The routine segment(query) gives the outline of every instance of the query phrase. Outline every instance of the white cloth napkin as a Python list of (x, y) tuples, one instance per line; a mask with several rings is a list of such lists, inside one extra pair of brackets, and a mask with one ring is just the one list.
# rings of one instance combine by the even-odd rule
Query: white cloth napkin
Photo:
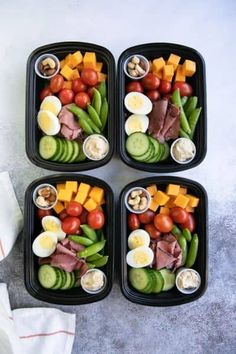
[(1, 283), (0, 286), (0, 354), (71, 354), (75, 332), (75, 315), (63, 312), (57, 309), (49, 308), (36, 308), (18, 309), (11, 311), (6, 284)]
[(0, 223), (1, 227), (0, 242), (0, 261), (4, 259), (10, 252), (16, 240), (16, 239), (23, 227), (23, 218), (21, 210), (17, 201), (13, 187), (8, 172), (1, 172), (0, 175)]

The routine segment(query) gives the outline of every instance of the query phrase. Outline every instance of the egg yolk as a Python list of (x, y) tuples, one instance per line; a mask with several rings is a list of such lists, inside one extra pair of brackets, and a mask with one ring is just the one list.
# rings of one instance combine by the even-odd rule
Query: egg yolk
[(47, 110), (51, 112), (56, 115), (57, 115), (57, 107), (51, 102), (47, 102), (43, 103), (43, 104), (41, 108), (41, 110)]
[(40, 124), (42, 129), (45, 130), (50, 130), (53, 126), (52, 122), (49, 117), (45, 114), (41, 119)]
[(47, 231), (58, 232), (59, 230), (59, 226), (55, 223), (57, 222), (51, 221), (49, 222), (45, 225), (45, 230)]
[(129, 106), (135, 109), (138, 109), (142, 107), (143, 105), (143, 99), (140, 97), (135, 95), (131, 95), (133, 96), (129, 98), (128, 103)]
[(148, 255), (144, 252), (137, 252), (136, 254), (135, 252), (134, 259), (135, 263), (139, 265), (145, 264), (147, 263), (149, 259), (148, 260)]
[(133, 244), (137, 247), (139, 247), (143, 245), (144, 244), (142, 238), (137, 235), (134, 235), (132, 241)]
[(54, 243), (51, 237), (49, 236), (44, 236), (40, 238), (39, 241), (39, 245), (44, 249), (50, 249), (54, 247)]

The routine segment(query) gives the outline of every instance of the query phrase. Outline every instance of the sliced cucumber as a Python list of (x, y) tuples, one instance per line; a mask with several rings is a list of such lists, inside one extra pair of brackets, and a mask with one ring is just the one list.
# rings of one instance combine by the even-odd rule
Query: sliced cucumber
[(52, 157), (51, 160), (56, 162), (59, 161), (61, 156), (62, 156), (63, 152), (63, 143), (62, 139), (56, 138), (58, 147), (57, 152), (57, 154)]
[(167, 291), (171, 289), (175, 286), (175, 273), (165, 268), (159, 271), (161, 274), (164, 280), (164, 285), (162, 290), (165, 291)]
[(129, 136), (128, 137), (126, 141), (126, 148), (128, 153), (133, 156), (140, 156), (144, 155), (148, 151), (150, 144), (150, 142), (148, 136), (144, 133), (139, 132), (135, 132)]
[(59, 148), (58, 143), (56, 138), (51, 136), (44, 136), (40, 139), (39, 146), (39, 153), (42, 158), (46, 160), (48, 160), (54, 158), (58, 153)]
[(160, 159), (160, 161), (164, 161), (165, 160), (169, 157), (170, 153), (170, 148), (167, 142), (166, 141), (163, 145), (164, 149), (163, 153)]
[(150, 282), (150, 277), (146, 269), (140, 268), (131, 268), (129, 272), (129, 280), (134, 289), (141, 291), (148, 287)]
[(144, 154), (140, 156), (131, 155), (131, 157), (137, 161), (143, 162), (149, 159), (153, 154), (154, 149), (151, 143), (150, 143), (148, 151)]
[(68, 288), (73, 288), (75, 284), (76, 281), (75, 274), (74, 272), (69, 273), (71, 274), (71, 280), (70, 287)]
[(65, 278), (64, 274), (63, 273), (64, 271), (58, 268), (55, 268), (55, 269), (59, 276), (58, 279), (57, 283), (50, 289), (56, 290), (59, 289), (63, 286)]
[(82, 143), (78, 143), (79, 147), (79, 153), (75, 161), (76, 162), (84, 161), (86, 158), (86, 156), (83, 151), (83, 147)]
[(65, 158), (66, 159), (68, 152), (68, 147), (67, 143), (65, 139), (62, 139), (63, 143), (63, 151), (62, 155), (60, 159), (60, 162), (64, 162)]
[(163, 289), (164, 284), (164, 280), (160, 272), (155, 270), (153, 270), (153, 273), (155, 277), (155, 284), (153, 288), (153, 293), (160, 293)]
[(55, 268), (49, 265), (45, 264), (45, 265), (40, 266), (38, 273), (38, 279), (40, 283), (43, 287), (48, 289), (53, 287), (60, 281), (61, 277), (60, 273), (57, 268)]
[(73, 155), (74, 149), (72, 141), (69, 140), (65, 140), (65, 141), (67, 145), (67, 155), (63, 161), (64, 163), (68, 163)]
[(73, 147), (73, 154), (71, 158), (68, 162), (69, 163), (73, 163), (76, 159), (79, 153), (79, 146), (77, 142), (76, 141), (72, 141)]
[(148, 273), (149, 281), (149, 282), (147, 286), (142, 290), (141, 291), (142, 293), (149, 294), (153, 292), (153, 289), (155, 286), (156, 279), (151, 269), (146, 269), (147, 275)]
[(73, 273), (65, 272), (66, 281), (64, 285), (60, 288), (60, 290), (64, 290), (69, 289), (72, 281), (72, 277), (71, 274)]

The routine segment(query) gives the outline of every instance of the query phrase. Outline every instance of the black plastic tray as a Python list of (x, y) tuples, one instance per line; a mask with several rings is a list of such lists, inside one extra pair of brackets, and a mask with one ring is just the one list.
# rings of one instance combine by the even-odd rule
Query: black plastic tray
[[(144, 171), (156, 173), (166, 173), (186, 170), (195, 167), (202, 162), (206, 154), (207, 148), (207, 122), (206, 99), (205, 65), (204, 60), (200, 53), (194, 49), (181, 45), (169, 43), (150, 43), (127, 48), (121, 55), (118, 62), (118, 96), (119, 128), (119, 133), (118, 150), (121, 157), (124, 162), (131, 167)], [(195, 158), (188, 164), (177, 164), (170, 156), (168, 160), (154, 164), (150, 164), (134, 161), (127, 153), (125, 147), (126, 134), (125, 131), (124, 126), (126, 118), (125, 115), (124, 99), (125, 95), (125, 86), (130, 80), (125, 74), (123, 69), (125, 60), (130, 56), (136, 54), (141, 54), (152, 60), (158, 57), (163, 56), (166, 60), (171, 53), (177, 54), (184, 59), (194, 60), (196, 63), (196, 73), (193, 77), (188, 79), (194, 90), (194, 95), (198, 96), (198, 106), (202, 106), (202, 112), (195, 132), (194, 141), (197, 152)]]
[[(26, 85), (26, 116), (25, 137), (26, 153), (31, 162), (36, 165), (49, 170), (66, 172), (75, 171), (84, 171), (103, 166), (110, 160), (114, 152), (115, 140), (115, 63), (114, 58), (110, 51), (103, 47), (94, 44), (79, 42), (61, 42), (59, 43), (49, 44), (38, 48), (31, 53), (27, 62)], [(45, 53), (51, 53), (57, 56), (60, 60), (68, 54), (79, 49), (83, 53), (87, 51), (95, 51), (98, 60), (104, 62), (104, 67), (107, 74), (107, 91), (109, 107), (109, 114), (105, 131), (105, 135), (109, 141), (110, 147), (108, 155), (102, 161), (87, 161), (69, 164), (50, 161), (45, 160), (40, 157), (38, 149), (39, 140), (42, 135), (38, 127), (36, 119), (40, 104), (39, 97), (39, 92), (44, 86), (46, 80), (42, 79), (36, 75), (34, 68), (35, 62), (39, 56)]]
[[(135, 303), (151, 306), (173, 306), (187, 303), (196, 300), (204, 294), (207, 286), (207, 281), (208, 247), (208, 204), (206, 190), (198, 183), (188, 179), (176, 177), (150, 177), (138, 180), (127, 185), (122, 191), (120, 195), (120, 210), (119, 210), (121, 218), (120, 223), (121, 227), (120, 231), (121, 239), (121, 257), (120, 280), (120, 284), (122, 292), (127, 299)], [(200, 201), (195, 213), (196, 223), (196, 231), (199, 236), (199, 248), (196, 262), (193, 268), (197, 270), (201, 277), (201, 286), (196, 292), (190, 295), (186, 295), (179, 292), (176, 287), (169, 291), (160, 293), (156, 295), (139, 293), (130, 286), (127, 277), (128, 266), (126, 262), (126, 255), (128, 251), (127, 242), (129, 231), (127, 227), (127, 219), (128, 211), (125, 206), (124, 199), (126, 192), (131, 188), (137, 186), (147, 187), (148, 185), (156, 183), (160, 188), (165, 186), (169, 183), (179, 184), (182, 186), (187, 187), (189, 192), (200, 198)]]
[[(33, 297), (51, 303), (66, 305), (76, 305), (85, 304), (101, 300), (107, 296), (111, 290), (113, 282), (114, 268), (114, 201), (113, 192), (109, 186), (104, 181), (90, 176), (70, 174), (64, 174), (62, 175), (53, 175), (38, 179), (32, 182), (28, 187), (25, 194), (24, 213), (24, 280), (26, 288)], [(41, 231), (41, 225), (36, 216), (36, 208), (33, 202), (32, 196), (35, 188), (42, 183), (49, 183), (53, 185), (57, 183), (61, 183), (67, 180), (74, 180), (102, 187), (105, 191), (106, 202), (105, 207), (105, 215), (106, 221), (104, 230), (107, 242), (106, 241), (105, 251), (109, 256), (109, 262), (103, 269), (103, 270), (107, 276), (107, 285), (103, 291), (98, 294), (90, 294), (86, 293), (80, 288), (74, 288), (69, 290), (59, 291), (44, 289), (39, 283), (37, 277), (38, 264), (37, 257), (33, 254), (32, 247), (33, 241)]]

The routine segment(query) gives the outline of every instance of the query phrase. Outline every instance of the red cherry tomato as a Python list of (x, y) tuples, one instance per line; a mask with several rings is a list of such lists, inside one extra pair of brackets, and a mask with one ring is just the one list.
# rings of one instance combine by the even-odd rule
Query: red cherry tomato
[(170, 209), (170, 215), (169, 215), (172, 219), (174, 222), (179, 223), (184, 223), (187, 219), (187, 213), (183, 208), (179, 207), (174, 207)]
[(178, 87), (180, 91), (180, 95), (181, 97), (184, 96), (188, 96), (188, 97), (192, 96), (193, 92), (192, 86), (189, 84), (185, 82), (175, 82), (172, 87), (172, 92), (174, 92)]
[(51, 96), (52, 94), (51, 89), (50, 91), (50, 87), (45, 87), (45, 88), (41, 90), (40, 95), (39, 94), (40, 101), (43, 101), (44, 98), (48, 96)]
[(140, 223), (144, 224), (148, 224), (152, 222), (154, 218), (155, 214), (153, 211), (149, 210), (146, 211), (138, 215), (138, 220), (139, 218)]
[(82, 212), (83, 208), (81, 204), (75, 201), (71, 201), (67, 204), (66, 209), (66, 211), (68, 215), (73, 216), (80, 216)]
[(88, 94), (91, 100), (92, 100), (94, 92), (93, 88), (94, 90), (94, 87), (89, 87), (87, 90), (87, 94)]
[(62, 222), (62, 230), (67, 234), (73, 234), (77, 232), (80, 226), (80, 219), (76, 217), (72, 216), (67, 216)]
[(126, 91), (127, 93), (132, 92), (138, 92), (143, 93), (144, 91), (142, 84), (138, 81), (133, 81), (129, 82), (126, 86)]
[(158, 88), (160, 84), (160, 79), (155, 75), (151, 73), (148, 73), (141, 81), (143, 87), (148, 90), (154, 90)]
[(145, 224), (144, 228), (148, 233), (151, 239), (155, 240), (160, 239), (161, 235), (161, 232), (155, 228), (154, 224), (152, 223), (148, 224)]
[(80, 218), (81, 224), (87, 224), (87, 220), (88, 212), (87, 210), (83, 208), (82, 211), (81, 215), (80, 213)]
[(40, 220), (41, 219), (45, 216), (49, 216), (53, 214), (53, 213), (52, 209), (47, 210), (37, 209), (37, 216)]
[(103, 227), (105, 222), (105, 220), (104, 213), (100, 210), (94, 210), (88, 213), (87, 221), (89, 226), (93, 229), (99, 229)]
[(146, 92), (145, 95), (153, 102), (158, 100), (159, 97), (160, 99), (160, 93), (156, 90), (150, 90)]
[(167, 215), (161, 214), (157, 214), (154, 218), (154, 225), (159, 231), (163, 233), (167, 233), (171, 231), (173, 226), (173, 222), (171, 218)]
[(86, 68), (82, 70), (81, 74), (81, 78), (83, 82), (87, 85), (91, 86), (95, 86), (97, 84), (98, 80), (98, 79), (96, 71), (90, 68)]
[(62, 89), (59, 93), (59, 96), (58, 96), (62, 104), (64, 105), (72, 103), (74, 98), (74, 92), (70, 89), (64, 89), (66, 88)]
[(82, 78), (78, 78), (72, 81), (72, 90), (75, 92), (73, 93), (83, 92), (87, 91), (87, 85), (80, 79)]
[(171, 84), (170, 82), (165, 80), (161, 80), (160, 83), (160, 84), (158, 88), (159, 92), (163, 95), (167, 95), (166, 94), (170, 93), (171, 89)]
[(50, 86), (51, 92), (56, 93), (60, 91), (63, 87), (64, 83), (64, 78), (59, 74), (55, 75), (55, 76), (51, 78), (50, 82)]
[(183, 229), (185, 228), (189, 229), (190, 232), (193, 232), (195, 230), (196, 224), (194, 216), (190, 213), (187, 213), (187, 218), (185, 222), (181, 224), (181, 228)]
[(137, 214), (132, 213), (128, 215), (128, 228), (131, 230), (135, 230), (140, 228), (140, 222), (138, 217)]
[(84, 109), (86, 109), (88, 104), (90, 104), (91, 100), (90, 101), (90, 96), (85, 92), (80, 92), (78, 93), (77, 93), (74, 99), (76, 105), (81, 108)]
[(63, 210), (59, 213), (59, 216), (60, 220), (64, 220), (68, 215), (65, 209)]

